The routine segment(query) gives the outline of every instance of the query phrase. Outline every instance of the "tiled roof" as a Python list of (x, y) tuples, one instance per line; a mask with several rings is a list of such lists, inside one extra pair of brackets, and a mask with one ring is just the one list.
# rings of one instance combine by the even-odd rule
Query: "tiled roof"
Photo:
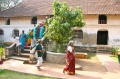
[[(32, 16), (47, 15), (51, 15), (52, 13), (53, 8), (52, 6), (52, 2), (55, 0), (23, 0), (23, 2), (22, 2), (16, 6), (4, 11), (0, 12), (0, 17), (12, 17), (27, 16)], [(83, 14), (120, 14), (120, 0), (58, 0), (61, 1), (67, 1), (68, 5), (73, 7), (74, 9), (76, 6), (80, 6), (82, 8), (83, 12)]]

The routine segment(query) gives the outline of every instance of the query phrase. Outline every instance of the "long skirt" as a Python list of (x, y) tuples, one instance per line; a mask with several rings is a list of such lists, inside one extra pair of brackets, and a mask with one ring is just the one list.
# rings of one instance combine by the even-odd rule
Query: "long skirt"
[(76, 74), (75, 73), (75, 58), (74, 54), (69, 52), (70, 51), (67, 51), (66, 56), (66, 67), (64, 68), (64, 72), (67, 72), (67, 74), (72, 75)]
[(27, 41), (27, 44), (30, 45), (31, 43), (31, 39), (30, 37)]

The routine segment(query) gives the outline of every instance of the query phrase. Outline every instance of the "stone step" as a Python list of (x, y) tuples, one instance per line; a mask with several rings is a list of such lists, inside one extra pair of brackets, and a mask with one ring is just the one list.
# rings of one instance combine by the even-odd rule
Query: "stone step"
[(15, 53), (14, 56), (21, 57), (29, 58), (30, 57), (30, 53), (21, 53), (21, 55), (19, 55)]
[(8, 59), (13, 59), (23, 61), (29, 61), (29, 58), (22, 57), (14, 56), (10, 56), (12, 57), (8, 57)]
[(27, 49), (30, 49), (30, 46), (26, 47), (23, 48)]
[(97, 50), (99, 51), (95, 51), (98, 53), (112, 53), (109, 51)]
[(75, 70), (82, 70), (82, 69), (81, 65), (75, 64)]
[(75, 54), (75, 58), (83, 59), (87, 59), (88, 58), (87, 53), (77, 52)]
[(25, 50), (21, 51), (23, 53), (30, 53), (30, 49), (23, 49)]

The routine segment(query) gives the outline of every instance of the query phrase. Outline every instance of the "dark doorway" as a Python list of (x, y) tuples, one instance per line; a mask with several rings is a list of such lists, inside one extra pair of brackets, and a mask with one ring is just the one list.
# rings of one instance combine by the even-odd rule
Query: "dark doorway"
[(100, 45), (107, 45), (108, 43), (108, 31), (98, 31), (97, 36), (97, 44)]
[(37, 17), (36, 16), (32, 18), (31, 23), (32, 24), (37, 24)]

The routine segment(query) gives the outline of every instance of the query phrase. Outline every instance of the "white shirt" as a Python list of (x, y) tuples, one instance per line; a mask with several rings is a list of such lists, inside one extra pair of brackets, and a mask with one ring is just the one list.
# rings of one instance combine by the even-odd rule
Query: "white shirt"
[(19, 37), (15, 37), (15, 42), (16, 46), (19, 46), (21, 44), (19, 40)]
[(72, 47), (70, 46), (68, 46), (67, 50), (71, 52), (72, 52)]

